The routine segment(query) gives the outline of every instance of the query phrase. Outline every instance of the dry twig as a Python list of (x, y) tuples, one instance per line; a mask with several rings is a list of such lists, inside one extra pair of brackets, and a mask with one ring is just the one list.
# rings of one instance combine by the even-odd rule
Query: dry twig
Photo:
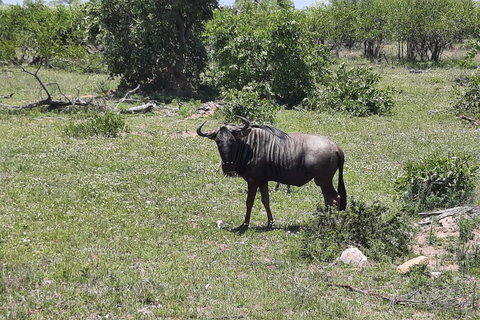
[(137, 86), (137, 87), (127, 92), (124, 96), (117, 104), (115, 107), (115, 110), (118, 110), (118, 108), (120, 105), (120, 104), (124, 102), (129, 95), (134, 93), (140, 88), (140, 84), (138, 85)]
[(476, 126), (480, 126), (480, 122), (478, 120), (471, 118), (468, 117), (464, 115), (463, 116), (462, 114), (461, 119), (469, 121), (470, 123), (471, 124)]
[(359, 293), (370, 296), (376, 297), (389, 302), (393, 305), (433, 305), (442, 303), (446, 305), (452, 305), (447, 301), (441, 301), (444, 296), (440, 295), (434, 299), (428, 300), (412, 300), (411, 298), (421, 290), (414, 291), (413, 293), (409, 294), (409, 298), (404, 298), (392, 297), (374, 292), (371, 292), (366, 290), (360, 289), (348, 284), (330, 284), (328, 285), (340, 288), (344, 288), (354, 292)]

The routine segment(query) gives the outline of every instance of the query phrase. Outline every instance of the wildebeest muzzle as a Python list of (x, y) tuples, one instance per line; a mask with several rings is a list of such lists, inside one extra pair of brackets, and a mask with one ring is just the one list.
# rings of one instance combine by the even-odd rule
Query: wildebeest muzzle
[(222, 170), (225, 175), (234, 175), (235, 173), (235, 167), (234, 162), (230, 161), (228, 162), (222, 162)]

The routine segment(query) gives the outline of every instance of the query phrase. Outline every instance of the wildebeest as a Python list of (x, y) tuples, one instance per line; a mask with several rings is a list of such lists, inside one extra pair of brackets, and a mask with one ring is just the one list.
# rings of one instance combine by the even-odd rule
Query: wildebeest
[[(215, 141), (222, 160), (222, 169), (225, 174), (235, 173), (244, 178), (248, 184), (248, 194), (246, 202), (246, 211), (244, 223), (234, 230), (238, 231), (247, 229), (249, 225), (251, 212), (257, 190), (260, 188), (262, 202), (266, 210), (268, 219), (267, 229), (273, 228), (274, 222), (270, 208), (269, 199), (268, 181), (275, 181), (283, 184), (301, 186), (314, 179), (315, 183), (321, 188), (326, 206), (337, 206), (339, 210), (344, 210), (346, 206), (346, 192), (343, 177), (344, 153), (335, 143), (323, 136), (315, 134), (288, 134), (272, 126), (251, 125), (247, 119), (237, 116), (242, 121), (244, 125), (225, 124), (206, 133), (201, 131), (206, 121), (199, 126), (196, 131), (199, 136), (206, 137)], [(338, 194), (333, 185), (333, 177), (338, 169)]]

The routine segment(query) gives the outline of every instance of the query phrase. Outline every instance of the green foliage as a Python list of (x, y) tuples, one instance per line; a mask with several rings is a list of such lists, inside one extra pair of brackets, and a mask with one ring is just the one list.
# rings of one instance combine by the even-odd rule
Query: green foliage
[(375, 260), (382, 260), (388, 257), (393, 258), (408, 254), (412, 231), (409, 223), (401, 213), (392, 211), (386, 207), (376, 204), (369, 206), (362, 202), (353, 201), (346, 211), (340, 211), (330, 208), (319, 208), (309, 227), (304, 230), (302, 235), (303, 251), (304, 255), (308, 257), (313, 256), (322, 261), (331, 261), (340, 256), (341, 252), (350, 246), (356, 246), (368, 257)]
[(87, 35), (87, 31), (83, 23), (85, 16), (82, 5), (65, 6), (61, 5), (52, 7), (46, 5), (39, 1), (33, 2), (28, 1), (24, 6), (16, 5), (8, 6), (0, 10), (0, 50), (0, 60), (15, 60), (20, 63), (46, 61), (53, 64), (55, 59), (60, 60), (64, 59), (87, 60), (91, 58), (86, 49), (85, 39)]
[(97, 114), (93, 114), (90, 118), (83, 120), (79, 122), (71, 122), (66, 126), (64, 130), (65, 134), (71, 137), (80, 138), (86, 138), (91, 136), (116, 137), (121, 132), (128, 132), (129, 130), (121, 116), (111, 112), (107, 112), (103, 115)]
[(375, 87), (380, 79), (379, 75), (372, 72), (370, 68), (360, 67), (347, 68), (343, 63), (337, 71), (333, 72), (330, 80), (325, 83), (326, 84), (308, 97), (303, 103), (306, 108), (313, 110), (323, 110), (327, 109), (345, 112), (355, 116), (367, 116), (377, 114), (387, 114), (393, 106), (393, 101), (391, 95), (392, 89), (379, 89)]
[(264, 86), (256, 84), (249, 85), (241, 90), (233, 89), (226, 90), (224, 93), (225, 101), (222, 112), (226, 122), (231, 122), (236, 121), (235, 115), (242, 116), (253, 122), (262, 123), (273, 123), (278, 109), (267, 97), (271, 95), (266, 87)]
[(206, 51), (200, 39), (204, 21), (210, 18), (217, 2), (213, 0), (180, 0), (176, 1), (164, 0), (160, 1), (154, 0), (142, 1), (130, 0), (124, 1), (114, 0), (96, 1), (90, 12), (98, 21), (98, 35), (106, 47), (105, 57), (111, 74), (121, 76), (125, 86), (133, 86), (149, 83), (155, 90), (166, 89), (174, 91), (173, 93), (188, 93), (192, 90), (192, 86), (198, 83), (202, 72), (206, 66)]
[(275, 10), (256, 6), (252, 4), (246, 4), (238, 14), (231, 10), (219, 10), (215, 12), (214, 19), (207, 24), (205, 35), (205, 43), (211, 50), (212, 69), (211, 75), (216, 85), (224, 90), (229, 89), (235, 89), (240, 90), (252, 83), (264, 84), (270, 87), (275, 99), (280, 103), (291, 107), (296, 105), (303, 100), (314, 87), (315, 81), (322, 76), (324, 69), (329, 63), (329, 52), (325, 47), (316, 43), (318, 38), (306, 29), (305, 13), (289, 9)]
[(480, 71), (476, 70), (468, 78), (466, 82), (463, 86), (455, 86), (454, 97), (455, 101), (454, 101), (452, 106), (454, 111), (456, 115), (467, 115), (471, 116), (476, 117), (480, 116)]
[(478, 165), (471, 156), (462, 154), (445, 157), (441, 157), (436, 155), (422, 159), (417, 162), (410, 161), (404, 167), (404, 174), (398, 178), (395, 183), (395, 189), (406, 209), (415, 212), (419, 212), (439, 208), (445, 208), (472, 203), (476, 184), (476, 180), (479, 168)]

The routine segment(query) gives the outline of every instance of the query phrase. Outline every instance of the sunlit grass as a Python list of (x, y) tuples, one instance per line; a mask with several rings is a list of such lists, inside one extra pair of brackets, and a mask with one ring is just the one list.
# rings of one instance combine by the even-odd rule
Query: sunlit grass
[[(322, 202), (320, 191), (312, 182), (287, 194), (283, 190), (271, 193), (272, 210), (279, 228), (268, 233), (255, 226), (266, 226), (266, 215), (259, 199), (255, 203), (252, 219), (252, 229), (240, 236), (227, 230), (243, 222), (247, 185), (241, 178), (224, 178), (219, 169), (219, 154), (212, 140), (195, 137), (194, 131), (203, 119), (184, 120), (182, 115), (166, 116), (162, 114), (123, 116), (131, 132), (115, 138), (93, 137), (78, 139), (65, 136), (64, 129), (76, 116), (71, 114), (41, 113), (34, 111), (21, 114), (0, 113), (0, 319), (133, 318), (213, 318), (232, 317), (252, 319), (365, 319), (433, 318), (448, 319), (458, 316), (473, 319), (477, 316), (471, 309), (407, 306), (392, 306), (383, 300), (331, 286), (336, 283), (345, 283), (394, 297), (414, 292), (423, 283), (453, 295), (463, 288), (466, 297), (472, 297), (474, 281), (463, 283), (458, 275), (446, 273), (439, 281), (398, 275), (394, 263), (375, 263), (361, 270), (339, 265), (322, 265), (300, 257), (301, 242), (298, 230), (308, 222), (311, 215)], [(310, 112), (281, 110), (275, 125), (288, 132), (313, 132), (326, 135), (339, 144), (346, 153), (345, 180), (349, 196), (368, 203), (378, 202), (392, 208), (398, 204), (393, 195), (394, 182), (406, 161), (436, 153), (443, 155), (462, 151), (480, 159), (477, 130), (449, 114), (449, 89), (460, 69), (432, 69), (430, 73), (412, 74), (402, 68), (381, 68), (384, 84), (397, 88), (396, 105), (390, 116), (355, 118), (342, 114), (318, 114)], [(8, 86), (0, 89), (0, 95), (18, 91), (17, 103), (28, 102), (38, 98), (37, 84), (26, 79), (24, 74), (7, 71)], [(48, 70), (49, 81), (64, 81), (65, 92), (71, 92), (78, 84), (90, 83), (88, 75), (57, 74)], [(210, 117), (206, 127), (211, 128), (221, 124), (221, 119)], [(99, 81), (84, 87), (86, 93), (98, 87)], [(217, 220), (223, 220), (226, 228), (217, 230)]]

